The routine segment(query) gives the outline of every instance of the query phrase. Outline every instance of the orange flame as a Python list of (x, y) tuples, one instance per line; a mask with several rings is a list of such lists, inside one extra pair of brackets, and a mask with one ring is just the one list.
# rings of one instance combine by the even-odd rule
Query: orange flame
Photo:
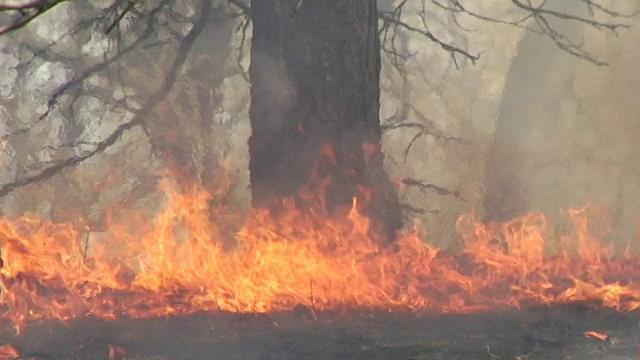
[(16, 348), (11, 345), (3, 345), (1, 346), (0, 347), (0, 360), (13, 360), (21, 358), (21, 354), (20, 353)]
[(605, 341), (609, 339), (609, 336), (606, 334), (594, 331), (587, 331), (583, 333), (585, 337), (592, 338), (602, 341)]
[(210, 194), (195, 186), (181, 190), (175, 182), (165, 178), (161, 185), (168, 198), (168, 205), (150, 223), (128, 215), (129, 222), (112, 220), (102, 242), (95, 239), (87, 245), (87, 235), (70, 224), (54, 224), (30, 215), (16, 220), (0, 219), (0, 240), (2, 244), (2, 295), (3, 315), (18, 325), (34, 319), (69, 319), (90, 314), (105, 318), (122, 316), (149, 317), (213, 310), (240, 312), (264, 312), (290, 309), (301, 304), (317, 310), (348, 307), (469, 312), (504, 306), (519, 307), (535, 304), (553, 304), (582, 301), (623, 311), (640, 309), (639, 258), (628, 253), (620, 256), (589, 233), (585, 208), (569, 212), (576, 228), (574, 234), (557, 239), (552, 236), (550, 225), (542, 214), (530, 214), (506, 223), (481, 224), (468, 215), (460, 218), (458, 228), (465, 245), (461, 254), (448, 254), (426, 243), (413, 230), (400, 233), (395, 249), (380, 249), (368, 235), (370, 221), (359, 212), (356, 200), (346, 216), (329, 218), (326, 214), (296, 211), (293, 207), (278, 216), (261, 210), (255, 212), (233, 238), (235, 245), (231, 250), (222, 245), (228, 242), (223, 208), (217, 214), (217, 221), (211, 221)]

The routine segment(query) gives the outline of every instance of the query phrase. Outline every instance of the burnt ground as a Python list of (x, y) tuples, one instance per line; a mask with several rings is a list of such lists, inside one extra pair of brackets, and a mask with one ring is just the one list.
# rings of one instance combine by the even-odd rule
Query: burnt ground
[[(637, 359), (640, 341), (639, 314), (621, 314), (605, 310), (593, 310), (581, 305), (573, 305), (459, 315), (448, 315), (349, 311), (338, 313), (326, 312), (315, 314), (309, 309), (301, 307), (291, 312), (263, 315), (249, 314), (210, 313), (155, 319), (120, 319), (112, 321), (84, 318), (67, 323), (51, 322), (32, 324), (16, 337), (8, 326), (1, 331), (1, 340), (18, 348), (23, 354), (22, 359), (77, 359), (96, 360), (109, 359), (109, 346), (116, 346), (126, 350), (126, 356), (113, 358), (149, 360), (172, 359), (181, 360), (240, 359), (244, 360), (307, 359), (480, 359), (484, 360), (587, 359)], [(607, 334), (610, 338), (601, 340), (584, 336), (586, 330)]]

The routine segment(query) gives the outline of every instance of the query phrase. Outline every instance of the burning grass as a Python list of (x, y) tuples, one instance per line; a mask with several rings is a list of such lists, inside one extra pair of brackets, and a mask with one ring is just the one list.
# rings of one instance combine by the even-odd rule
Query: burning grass
[(302, 305), (314, 311), (348, 308), (464, 313), (507, 307), (585, 302), (623, 312), (640, 309), (639, 257), (628, 251), (620, 255), (589, 233), (587, 209), (568, 211), (575, 227), (572, 234), (555, 238), (543, 214), (529, 214), (507, 223), (482, 224), (465, 215), (458, 222), (458, 230), (466, 246), (459, 254), (449, 254), (431, 246), (412, 231), (402, 232), (394, 248), (380, 249), (368, 235), (371, 223), (361, 213), (358, 201), (342, 216), (329, 217), (321, 211), (301, 212), (292, 207), (277, 215), (257, 210), (233, 237), (234, 246), (229, 249), (224, 208), (217, 209), (212, 223), (210, 194), (195, 186), (184, 189), (168, 177), (161, 183), (169, 204), (149, 223), (131, 214), (111, 223), (104, 242), (90, 244), (91, 250), (87, 253), (86, 232), (69, 224), (54, 224), (30, 215), (16, 220), (0, 219), (0, 238), (2, 242), (2, 315), (18, 327), (36, 319), (72, 319), (87, 316), (109, 319), (121, 317), (147, 318), (215, 310), (243, 313), (262, 313), (286, 310)]

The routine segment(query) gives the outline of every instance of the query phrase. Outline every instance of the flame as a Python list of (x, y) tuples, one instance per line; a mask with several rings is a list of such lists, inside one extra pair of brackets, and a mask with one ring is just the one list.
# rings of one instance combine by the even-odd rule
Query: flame
[(14, 347), (11, 345), (3, 345), (1, 346), (0, 347), (0, 360), (12, 360), (19, 359), (21, 356), (20, 352)]
[(369, 236), (370, 220), (359, 211), (361, 205), (355, 200), (348, 211), (332, 217), (317, 210), (302, 212), (290, 205), (288, 210), (275, 214), (257, 209), (231, 238), (227, 235), (231, 227), (224, 208), (211, 211), (211, 195), (197, 186), (183, 186), (167, 177), (160, 184), (167, 195), (167, 206), (151, 220), (129, 214), (111, 217), (107, 232), (87, 243), (87, 232), (69, 223), (55, 224), (31, 215), (15, 220), (0, 219), (0, 239), (2, 246), (2, 315), (18, 326), (37, 319), (69, 319), (89, 315), (107, 318), (123, 316), (150, 317), (214, 310), (238, 312), (263, 312), (287, 310), (303, 304), (315, 310), (344, 308), (399, 309), (447, 312), (469, 312), (501, 307), (520, 307), (538, 304), (556, 304), (580, 301), (621, 311), (634, 311), (640, 308), (639, 257), (628, 252), (621, 255), (589, 233), (588, 208), (569, 211), (575, 230), (572, 235), (555, 237), (549, 223), (542, 214), (532, 213), (506, 223), (481, 224), (468, 215), (459, 219), (457, 228), (465, 245), (461, 253), (449, 254), (428, 244), (413, 230), (401, 232), (395, 247), (380, 249)]
[(587, 331), (583, 333), (585, 337), (597, 339), (601, 341), (606, 341), (609, 337), (607, 334), (594, 331)]

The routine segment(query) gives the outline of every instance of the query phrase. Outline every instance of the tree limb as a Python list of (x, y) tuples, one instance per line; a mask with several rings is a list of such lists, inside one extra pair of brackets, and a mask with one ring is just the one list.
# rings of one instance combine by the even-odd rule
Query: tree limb
[(399, 181), (399, 185), (410, 187), (416, 187), (423, 191), (433, 191), (439, 195), (446, 196), (452, 196), (457, 199), (461, 201), (466, 201), (457, 190), (453, 191), (440, 186), (423, 181), (410, 178), (406, 178)]
[[(434, 5), (440, 8), (451, 12), (455, 16), (464, 14), (476, 19), (488, 22), (519, 27), (540, 35), (547, 37), (555, 43), (558, 48), (579, 58), (601, 66), (607, 64), (584, 49), (583, 44), (574, 42), (551, 25), (550, 19), (555, 19), (580, 23), (587, 25), (598, 30), (605, 30), (617, 34), (618, 29), (629, 28), (628, 24), (618, 22), (617, 19), (624, 18), (631, 18), (640, 14), (640, 10), (626, 15), (596, 3), (592, 0), (579, 0), (587, 6), (591, 14), (591, 18), (553, 10), (547, 7), (547, 0), (542, 1), (539, 5), (533, 5), (532, 0), (510, 0), (516, 10), (522, 14), (518, 19), (512, 20), (503, 19), (474, 11), (465, 5), (463, 0), (446, 0), (446, 4), (439, 0), (430, 0)], [(600, 21), (595, 18), (595, 12), (603, 14), (611, 19), (608, 21)], [(536, 26), (527, 25), (532, 21)]]
[(445, 133), (437, 128), (432, 121), (418, 111), (415, 107), (411, 106), (411, 108), (416, 116), (419, 118), (419, 122), (406, 122), (403, 118), (398, 122), (381, 125), (381, 129), (382, 133), (392, 130), (405, 129), (409, 128), (412, 129), (417, 129), (418, 131), (412, 138), (403, 152), (405, 163), (407, 160), (409, 151), (418, 139), (424, 136), (431, 136), (438, 140), (450, 142), (455, 142), (464, 145), (470, 144), (464, 139), (445, 134)]
[(105, 31), (105, 34), (109, 34), (120, 22), (128, 12), (132, 10), (135, 4), (135, 0), (131, 0), (127, 6), (125, 8)]
[(60, 98), (69, 91), (82, 85), (87, 78), (92, 75), (100, 72), (123, 58), (127, 54), (139, 47), (146, 41), (153, 31), (153, 20), (157, 14), (169, 0), (166, 0), (149, 13), (148, 25), (143, 33), (132, 43), (119, 51), (109, 58), (92, 66), (85, 70), (79, 75), (67, 82), (59, 86), (49, 97), (46, 110), (32, 123), (11, 132), (0, 137), (0, 140), (5, 140), (11, 137), (24, 134), (28, 132), (47, 118)]
[(140, 111), (129, 121), (119, 125), (112, 133), (103, 140), (92, 144), (94, 148), (81, 155), (76, 155), (39, 170), (34, 174), (20, 178), (10, 183), (0, 185), (0, 197), (4, 196), (24, 186), (38, 182), (52, 177), (67, 168), (73, 167), (94, 156), (102, 152), (119, 140), (124, 133), (131, 129), (143, 124), (146, 115), (151, 112), (156, 105), (171, 91), (176, 80), (178, 73), (185, 63), (197, 38), (206, 26), (211, 16), (212, 8), (211, 0), (202, 0), (202, 6), (192, 28), (180, 44), (175, 58), (159, 89), (147, 100)]
[(481, 54), (474, 55), (467, 51), (459, 47), (457, 47), (439, 39), (431, 32), (425, 29), (421, 29), (413, 26), (387, 13), (379, 13), (379, 19), (383, 21), (383, 23), (387, 23), (417, 34), (421, 35), (440, 46), (441, 48), (449, 53), (456, 64), (457, 65), (456, 55), (460, 55), (470, 60), (474, 65), (479, 58)]
[(239, 9), (245, 15), (250, 17), (251, 16), (251, 12), (250, 5), (245, 2), (242, 0), (229, 0), (229, 4), (233, 5)]
[(69, 0), (31, 0), (20, 3), (14, 4), (0, 4), (0, 12), (8, 13), (11, 18), (8, 23), (0, 27), (0, 35), (2, 35), (21, 28), (50, 10), (56, 6)]

